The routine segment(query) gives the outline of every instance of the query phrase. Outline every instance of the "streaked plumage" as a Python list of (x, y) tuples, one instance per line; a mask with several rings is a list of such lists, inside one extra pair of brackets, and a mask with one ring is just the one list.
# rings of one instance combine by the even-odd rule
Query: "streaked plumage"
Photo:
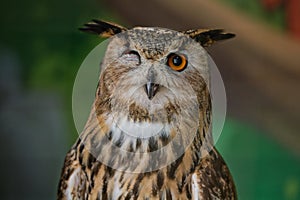
[[(107, 49), (105, 57), (102, 63), (102, 69), (94, 103), (89, 119), (83, 132), (66, 156), (58, 191), (58, 199), (86, 199), (90, 200), (99, 199), (121, 199), (125, 200), (134, 199), (159, 199), (163, 200), (188, 199), (237, 199), (234, 184), (228, 168), (221, 156), (213, 146), (211, 128), (211, 103), (209, 89), (209, 77), (206, 51), (199, 45), (208, 46), (218, 40), (228, 39), (235, 35), (225, 33), (221, 30), (196, 30), (180, 32), (159, 28), (138, 27), (128, 30), (121, 26), (101, 21), (95, 20), (80, 30), (95, 33), (103, 37), (112, 37)], [(180, 65), (185, 57), (187, 61), (186, 67), (176, 71), (178, 66), (171, 67), (166, 64), (174, 53), (180, 57), (173, 56), (175, 65)]]

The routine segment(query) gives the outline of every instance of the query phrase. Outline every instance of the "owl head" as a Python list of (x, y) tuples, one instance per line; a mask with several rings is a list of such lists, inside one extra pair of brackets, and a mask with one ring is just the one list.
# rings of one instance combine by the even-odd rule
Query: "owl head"
[[(85, 129), (81, 135), (81, 139), (86, 142), (94, 156), (103, 163), (118, 169), (138, 172), (155, 170), (172, 163), (184, 154), (196, 158), (195, 163), (202, 156), (206, 156), (213, 146), (211, 127), (211, 105), (209, 88), (210, 84), (208, 55), (205, 48), (217, 41), (231, 38), (235, 35), (229, 33), (225, 33), (221, 30), (201, 30), (177, 31), (155, 27), (135, 27), (130, 29), (108, 22), (95, 20), (85, 25), (81, 30), (99, 35), (110, 39), (101, 66), (101, 71), (94, 104)], [(100, 152), (114, 152), (115, 157)]]
[(209, 76), (208, 55), (204, 48), (212, 44), (217, 41), (231, 38), (235, 35), (230, 33), (225, 33), (221, 30), (206, 30), (202, 29), (185, 31), (176, 31), (163, 28), (149, 27), (135, 27), (129, 30), (116, 24), (97, 20), (93, 20), (80, 30), (97, 34), (102, 37), (109, 37), (110, 39), (104, 58), (101, 65), (101, 73), (97, 92), (96, 101), (97, 113), (102, 114), (106, 112), (112, 113), (117, 116), (121, 116), (136, 122), (157, 122), (168, 123), (177, 121), (183, 117), (187, 119), (198, 118), (199, 116), (197, 111), (210, 106), (209, 87)]

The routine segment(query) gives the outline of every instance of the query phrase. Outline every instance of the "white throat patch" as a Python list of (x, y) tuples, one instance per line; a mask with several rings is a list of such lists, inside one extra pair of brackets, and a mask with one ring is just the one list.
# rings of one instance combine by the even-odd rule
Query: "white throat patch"
[(128, 135), (133, 137), (135, 138), (139, 138), (143, 139), (150, 138), (150, 137), (158, 135), (164, 127), (165, 126), (161, 123), (157, 123), (141, 122), (134, 122), (129, 120), (124, 117), (121, 120), (115, 121), (116, 126), (122, 131)]

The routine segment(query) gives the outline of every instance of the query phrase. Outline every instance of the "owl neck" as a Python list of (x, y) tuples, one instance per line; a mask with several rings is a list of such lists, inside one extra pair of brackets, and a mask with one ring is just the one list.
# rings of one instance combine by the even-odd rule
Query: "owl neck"
[(92, 109), (91, 115), (85, 128), (80, 137), (84, 145), (97, 160), (111, 167), (126, 171), (145, 172), (154, 170), (162, 167), (171, 165), (178, 162), (181, 166), (181, 171), (186, 171), (190, 170), (199, 163), (202, 157), (207, 154), (212, 147), (212, 140), (210, 128), (210, 110), (202, 110), (199, 114), (199, 121), (183, 120), (186, 118), (182, 117), (183, 121), (178, 121), (178, 124), (142, 123), (131, 122), (122, 116), (118, 118), (110, 113), (103, 113), (99, 115), (96, 111), (96, 109)]

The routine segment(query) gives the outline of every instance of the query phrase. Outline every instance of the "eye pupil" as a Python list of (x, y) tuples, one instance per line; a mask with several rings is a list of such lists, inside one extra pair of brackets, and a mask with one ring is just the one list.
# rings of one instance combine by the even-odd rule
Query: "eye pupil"
[(182, 63), (182, 58), (179, 56), (177, 55), (173, 57), (173, 61), (172, 61), (175, 66), (180, 66)]

